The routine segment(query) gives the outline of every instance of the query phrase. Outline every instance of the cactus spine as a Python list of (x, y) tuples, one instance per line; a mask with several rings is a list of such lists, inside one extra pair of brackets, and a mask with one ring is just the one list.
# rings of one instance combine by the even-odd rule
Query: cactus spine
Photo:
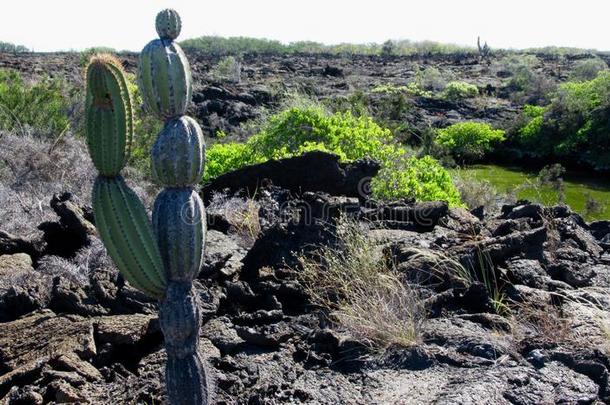
[(97, 55), (92, 58), (87, 68), (86, 125), (87, 142), (93, 162), (100, 174), (96, 180), (93, 190), (92, 197), (95, 219), (99, 234), (114, 262), (125, 279), (133, 286), (153, 297), (162, 298), (167, 284), (163, 263), (154, 235), (152, 227), (142, 203), (119, 174), (127, 161), (129, 144), (133, 133), (133, 115), (132, 106), (121, 64), (110, 55)]
[(153, 40), (145, 46), (140, 56), (138, 71), (138, 81), (146, 109), (165, 121), (165, 126), (154, 144), (151, 157), (154, 179), (166, 187), (156, 198), (153, 213), (153, 227), (168, 280), (168, 285), (160, 309), (160, 325), (165, 337), (165, 346), (168, 358), (166, 365), (166, 385), (169, 401), (173, 405), (191, 405), (208, 404), (211, 396), (208, 375), (198, 351), (199, 333), (201, 322), (198, 301), (191, 282), (199, 273), (203, 257), (205, 238), (205, 215), (203, 203), (195, 188), (203, 173), (205, 147), (202, 132), (195, 120), (184, 115), (192, 93), (191, 73), (188, 62), (179, 45), (174, 42), (180, 32), (180, 18), (174, 10), (164, 10), (157, 16), (156, 26), (160, 39)]

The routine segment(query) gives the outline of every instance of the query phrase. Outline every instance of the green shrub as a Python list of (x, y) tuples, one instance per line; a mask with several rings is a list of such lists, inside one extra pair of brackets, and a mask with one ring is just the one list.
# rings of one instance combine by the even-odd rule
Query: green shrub
[(546, 109), (544, 107), (531, 105), (525, 105), (523, 109), (523, 114), (526, 118), (527, 121), (525, 125), (519, 129), (519, 134), (521, 141), (528, 144), (534, 142), (542, 130), (542, 126), (544, 121), (544, 113)]
[(446, 200), (452, 205), (461, 205), (459, 195), (453, 184), (447, 171), (431, 157), (418, 158), (407, 156), (407, 150), (396, 144), (390, 131), (377, 125), (370, 117), (365, 116), (355, 117), (349, 112), (328, 115), (321, 108), (311, 108), (305, 109), (291, 108), (272, 117), (260, 133), (252, 137), (244, 144), (231, 143), (215, 144), (207, 150), (205, 182), (217, 176), (245, 165), (298, 155), (311, 150), (321, 150), (337, 154), (344, 162), (368, 157), (381, 162), (382, 169), (371, 185), (375, 196), (382, 199), (413, 198), (420, 200)]
[(255, 162), (251, 155), (250, 150), (247, 144), (231, 142), (232, 143), (217, 143), (206, 149), (206, 161), (204, 179), (212, 179), (226, 173), (248, 165), (254, 164)]
[(7, 53), (21, 53), (30, 52), (30, 50), (26, 47), (22, 45), (17, 45), (12, 43), (0, 41), (0, 52)]
[(587, 81), (595, 79), (600, 71), (607, 70), (609, 66), (601, 58), (595, 57), (596, 58), (582, 60), (577, 62), (574, 67), (570, 74), (570, 80), (575, 81)]
[(68, 103), (62, 92), (62, 84), (57, 80), (43, 79), (35, 83), (26, 83), (18, 72), (10, 70), (0, 70), (0, 128), (6, 130), (21, 130), (27, 127), (31, 127), (38, 133), (45, 135), (57, 135), (68, 128), (70, 123), (67, 115)]
[(503, 141), (505, 138), (505, 131), (493, 129), (489, 124), (474, 122), (464, 122), (455, 124), (443, 129), (439, 130), (435, 141), (440, 145), (446, 148), (460, 161), (479, 159), (492, 149), (494, 143)]
[(608, 118), (610, 114), (610, 71), (604, 70), (599, 72), (594, 80), (579, 82), (568, 82), (561, 85), (551, 103), (541, 111), (540, 106), (535, 110), (530, 108), (529, 112), (531, 119), (519, 131), (517, 143), (531, 155), (573, 159), (586, 163), (600, 169), (610, 169), (610, 122)]
[(469, 98), (473, 98), (478, 96), (479, 92), (477, 86), (464, 82), (456, 81), (448, 83), (443, 92), (442, 97), (448, 100), (454, 101), (458, 101), (462, 99)]

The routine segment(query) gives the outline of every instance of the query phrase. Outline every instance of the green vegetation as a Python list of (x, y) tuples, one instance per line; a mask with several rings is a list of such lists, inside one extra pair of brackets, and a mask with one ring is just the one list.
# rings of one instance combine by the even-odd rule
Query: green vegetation
[(204, 179), (209, 180), (219, 175), (244, 165), (293, 156), (312, 150), (320, 150), (336, 153), (344, 162), (367, 157), (378, 160), (382, 165), (382, 169), (371, 185), (374, 196), (384, 199), (407, 198), (411, 197), (420, 200), (446, 200), (452, 205), (461, 205), (459, 194), (455, 188), (448, 173), (437, 161), (430, 157), (421, 158), (409, 157), (405, 148), (396, 144), (390, 131), (379, 126), (369, 117), (364, 116), (356, 117), (349, 112), (329, 115), (319, 108), (312, 107), (305, 109), (292, 108), (272, 116), (267, 124), (260, 133), (252, 137), (244, 144), (231, 143), (214, 145), (208, 149), (206, 160), (207, 166)]
[(454, 157), (461, 162), (470, 161), (482, 158), (486, 153), (490, 151), (495, 143), (503, 141), (505, 138), (504, 130), (494, 129), (488, 124), (476, 122), (461, 122), (439, 130), (436, 138), (436, 143), (448, 149)]
[(588, 221), (610, 218), (610, 182), (598, 178), (594, 180), (586, 173), (567, 173), (563, 175), (563, 186), (559, 187), (546, 179), (540, 177), (538, 173), (528, 171), (518, 168), (493, 165), (476, 165), (454, 170), (451, 170), (451, 174), (458, 179), (468, 180), (473, 179), (490, 183), (493, 187), (493, 194), (508, 195), (520, 199), (526, 199), (548, 205), (557, 204), (561, 199), (575, 211), (583, 214)]
[(26, 47), (22, 45), (17, 45), (12, 43), (0, 41), (0, 53), (4, 52), (5, 53), (21, 53), (30, 52), (30, 50)]
[(32, 84), (26, 83), (18, 72), (11, 70), (0, 70), (0, 129), (23, 131), (28, 127), (34, 129), (36, 133), (48, 136), (57, 135), (67, 129), (70, 123), (67, 113), (68, 109), (68, 104), (62, 92), (62, 84), (58, 80), (44, 79)]
[(477, 86), (464, 82), (456, 81), (448, 83), (444, 90), (443, 89), (442, 97), (448, 100), (454, 101), (458, 101), (465, 98), (472, 98), (476, 97), (479, 93)]
[(590, 81), (570, 82), (562, 84), (549, 105), (544, 108), (527, 106), (523, 112), (527, 120), (525, 125), (519, 130), (516, 141), (517, 145), (535, 156), (565, 158), (586, 163), (598, 169), (610, 169), (610, 123), (607, 118), (610, 114), (610, 71), (604, 70), (599, 72), (596, 78)]
[(414, 42), (407, 40), (387, 41), (383, 44), (342, 44), (330, 45), (309, 41), (303, 41), (287, 44), (274, 40), (244, 37), (232, 37), (205, 36), (186, 40), (180, 43), (186, 49), (196, 49), (212, 55), (239, 55), (248, 53), (259, 54), (292, 54), (305, 53), (309, 54), (384, 55), (412, 55), (451, 54), (474, 55), (478, 52), (474, 47), (466, 47), (429, 41)]

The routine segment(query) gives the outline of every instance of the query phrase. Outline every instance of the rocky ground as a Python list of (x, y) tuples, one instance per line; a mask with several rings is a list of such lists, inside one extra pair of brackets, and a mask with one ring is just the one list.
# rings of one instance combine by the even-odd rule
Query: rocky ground
[[(202, 190), (209, 210), (206, 261), (196, 285), (203, 306), (204, 324), (201, 330), (201, 351), (213, 373), (218, 404), (316, 403), (321, 404), (535, 404), (542, 403), (593, 404), (610, 402), (610, 221), (588, 223), (564, 206), (544, 207), (523, 201), (494, 212), (448, 208), (443, 202), (378, 204), (366, 196), (366, 182), (379, 168), (371, 161), (342, 164), (332, 155), (315, 152), (297, 158), (255, 166), (222, 176)], [(95, 404), (165, 404), (162, 370), (165, 353), (157, 319), (157, 304), (127, 285), (115, 270), (96, 235), (90, 208), (75, 195), (58, 194), (49, 202), (56, 218), (39, 225), (39, 236), (0, 234), (0, 404), (86, 403)], [(312, 304), (293, 253), (337, 242), (331, 226), (345, 216), (360, 225), (372, 244), (393, 261), (401, 275), (413, 285), (426, 311), (417, 343), (407, 347), (395, 345), (373, 352), (330, 318), (325, 310)], [(472, 279), (458, 278), (447, 263), (458, 263), (473, 273)], [(494, 284), (476, 277), (477, 271), (493, 276)], [(303, 168), (317, 167), (316, 177)]]
[[(380, 100), (383, 95), (373, 95), (372, 103), (388, 110), (396, 109), (387, 118), (398, 123), (406, 123), (416, 131), (427, 126), (442, 127), (462, 120), (475, 119), (489, 122), (497, 127), (510, 127), (528, 99), (515, 100), (515, 90), (507, 86), (514, 72), (509, 67), (515, 58), (528, 58), (523, 54), (506, 55), (499, 53), (486, 62), (476, 57), (457, 55), (402, 56), (388, 57), (361, 55), (346, 56), (328, 55), (244, 55), (241, 59), (241, 72), (238, 82), (235, 77), (218, 76), (214, 73), (222, 57), (208, 55), (197, 51), (187, 51), (194, 78), (194, 95), (189, 114), (197, 119), (204, 129), (206, 137), (213, 138), (218, 131), (224, 131), (230, 138), (239, 139), (250, 134), (244, 124), (262, 116), (280, 105), (287, 95), (299, 93), (318, 100), (341, 99), (358, 92), (369, 94), (376, 87), (382, 85), (403, 86), (430, 67), (439, 72), (430, 80), (432, 87), (440, 86), (437, 92), (450, 80), (466, 81), (478, 86), (480, 97), (453, 102), (436, 98), (410, 97), (405, 105), (392, 105), (392, 100)], [(78, 53), (0, 55), (0, 68), (18, 69), (26, 78), (37, 79), (47, 76), (63, 78), (69, 86), (83, 89), (82, 72), (86, 60)], [(595, 55), (579, 55), (560, 57), (556, 55), (540, 54), (529, 68), (532, 74), (537, 74), (545, 79), (532, 85), (532, 93), (542, 93), (554, 85), (567, 79), (577, 62)], [(119, 56), (127, 70), (133, 73), (137, 65), (137, 54), (124, 53)], [(602, 53), (599, 57), (607, 59)]]

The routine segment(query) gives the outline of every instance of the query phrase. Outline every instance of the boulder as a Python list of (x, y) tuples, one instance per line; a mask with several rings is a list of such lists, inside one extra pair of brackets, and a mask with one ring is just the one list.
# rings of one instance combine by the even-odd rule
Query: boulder
[(371, 160), (362, 160), (350, 163), (341, 163), (337, 155), (319, 151), (313, 151), (292, 158), (273, 160), (258, 164), (244, 167), (220, 176), (204, 186), (202, 190), (204, 201), (209, 202), (213, 192), (227, 192), (231, 194), (242, 190), (246, 195), (254, 195), (259, 188), (272, 184), (289, 190), (295, 193), (301, 193), (307, 191), (323, 191), (335, 196), (340, 195), (355, 197), (366, 197), (368, 192), (368, 182), (376, 175), (380, 168), (379, 164)]

